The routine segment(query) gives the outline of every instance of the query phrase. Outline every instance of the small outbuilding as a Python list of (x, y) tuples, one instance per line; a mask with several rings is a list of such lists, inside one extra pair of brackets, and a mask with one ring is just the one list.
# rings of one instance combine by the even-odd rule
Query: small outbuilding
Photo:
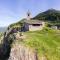
[(23, 27), (20, 29), (23, 31), (31, 31), (42, 30), (45, 25), (45, 22), (37, 20), (25, 20), (24, 23)]
[(57, 30), (59, 28), (56, 26), (51, 26), (51, 28)]

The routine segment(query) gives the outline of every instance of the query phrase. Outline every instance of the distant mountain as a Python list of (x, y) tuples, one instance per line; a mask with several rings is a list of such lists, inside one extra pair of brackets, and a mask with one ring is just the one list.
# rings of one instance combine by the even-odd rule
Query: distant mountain
[(8, 27), (0, 27), (0, 32), (5, 32), (7, 28)]
[(33, 19), (37, 19), (47, 21), (45, 20), (50, 21), (58, 21), (59, 20), (60, 22), (60, 11), (54, 9), (50, 9), (46, 11), (38, 14), (38, 15), (33, 18)]

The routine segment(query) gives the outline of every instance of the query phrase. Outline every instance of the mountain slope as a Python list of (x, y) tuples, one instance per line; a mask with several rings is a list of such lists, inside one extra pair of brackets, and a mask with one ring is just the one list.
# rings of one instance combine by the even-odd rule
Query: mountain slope
[[(19, 34), (20, 36), (20, 31), (18, 34), (18, 32), (14, 35), (10, 33), (10, 34), (7, 35), (4, 39), (2, 49), (1, 51), (4, 52), (2, 53), (4, 54), (0, 53), (0, 59), (3, 60), (6, 58), (8, 58), (6, 60), (8, 59), (9, 60), (13, 59), (11, 60), (18, 60), (16, 59), (21, 60), (29, 60), (27, 59), (31, 60), (29, 59), (34, 60), (60, 60), (60, 31), (58, 30), (53, 30), (49, 28), (44, 28), (43, 30), (39, 31), (33, 31), (29, 32), (31, 31), (25, 32), (21, 32), (24, 34), (22, 35), (26, 37), (24, 38), (20, 39), (22, 38), (17, 39), (16, 40), (15, 35)], [(32, 59), (33, 58), (35, 59)]]
[[(29, 57), (29, 59), (31, 59), (31, 60), (60, 60), (60, 33), (59, 33), (60, 31), (55, 31), (56, 30), (46, 29), (46, 28), (41, 31), (35, 31), (35, 32), (25, 32), (23, 34), (26, 35), (26, 38), (21, 40), (19, 38), (18, 40), (15, 40), (15, 43), (12, 45), (15, 46), (15, 47), (12, 47), (12, 49), (11, 49), (10, 58), (12, 59), (12, 58), (15, 58), (16, 57), (16, 59), (13, 59), (14, 60), (18, 59), (19, 60), (22, 59), (22, 60), (28, 60), (28, 57)], [(33, 49), (33, 50), (35, 50), (37, 54), (37, 59), (31, 59), (34, 56), (36, 57), (34, 54), (32, 54), (30, 55), (31, 50)], [(28, 47), (28, 48), (31, 48), (27, 50), (27, 48), (26, 48), (26, 51), (25, 51), (24, 46)], [(21, 45), (24, 45), (23, 47)], [(21, 46), (21, 47), (18, 47), (18, 46)], [(15, 44), (17, 45), (16, 47)], [(30, 49), (32, 49), (30, 50)], [(23, 53), (23, 52), (25, 52)], [(19, 58), (19, 57), (21, 57)], [(23, 49), (23, 50), (22, 50)], [(24, 50), (24, 51), (23, 50)], [(29, 51), (28, 51), (29, 50)], [(16, 52), (15, 52), (16, 51)], [(29, 53), (29, 54), (28, 53)], [(25, 58), (25, 59), (24, 59)]]
[(5, 32), (7, 28), (8, 27), (0, 27), (0, 32)]
[[(39, 57), (38, 57), (38, 60), (60, 60), (60, 57), (59, 56), (60, 56), (60, 50), (59, 50), (60, 49), (59, 47), (60, 47), (60, 37), (59, 36), (60, 36), (60, 33), (58, 31), (50, 30), (50, 29), (45, 29), (41, 31), (36, 31), (36, 32), (27, 32), (26, 34), (27, 34), (27, 39), (24, 40), (24, 44), (26, 44), (27, 46), (29, 46), (37, 50), (37, 52)], [(44, 56), (46, 59), (44, 59)], [(43, 58), (43, 59), (42, 59)]]
[(38, 15), (33, 18), (34, 19), (38, 19), (46, 21), (46, 20), (49, 21), (58, 21), (59, 20), (60, 22), (60, 11), (54, 9), (50, 9), (46, 11), (38, 14)]

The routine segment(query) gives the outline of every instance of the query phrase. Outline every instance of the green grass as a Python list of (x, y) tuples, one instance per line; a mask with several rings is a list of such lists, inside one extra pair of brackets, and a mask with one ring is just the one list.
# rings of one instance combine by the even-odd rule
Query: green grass
[(31, 48), (32, 49), (36, 49), (38, 54), (39, 59), (37, 60), (42, 60), (41, 57), (45, 56), (47, 60), (60, 60), (60, 31), (58, 30), (54, 30), (47, 28), (42, 29), (44, 30), (38, 31), (30, 31), (22, 33), (27, 36), (26, 37), (22, 42), (19, 40), (15, 43), (23, 44)]
[(60, 60), (60, 31), (57, 31), (49, 29), (45, 29), (41, 31), (27, 32), (23, 34), (27, 35), (27, 37), (24, 41), (23, 43), (28, 46), (32, 48), (36, 49), (39, 57), (42, 56), (46, 56), (47, 60)]
[(3, 38), (3, 34), (4, 33), (0, 32), (0, 44)]

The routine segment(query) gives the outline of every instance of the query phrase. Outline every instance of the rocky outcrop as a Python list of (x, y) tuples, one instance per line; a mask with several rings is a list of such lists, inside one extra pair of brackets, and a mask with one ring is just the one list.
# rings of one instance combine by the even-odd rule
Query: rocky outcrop
[(10, 56), (8, 60), (38, 60), (36, 51), (32, 50), (32, 49), (22, 45), (14, 45), (16, 46), (12, 48), (11, 51)]
[[(0, 60), (38, 60), (37, 53), (36, 50), (33, 49), (23, 45), (25, 45), (19, 44), (16, 42), (16, 40), (18, 37), (19, 39), (25, 38), (25, 36), (21, 36), (20, 38), (19, 35), (17, 35), (15, 36), (15, 34), (10, 32), (7, 35), (6, 33), (4, 34), (4, 38), (3, 38), (3, 44), (2, 43), (0, 48)], [(13, 44), (15, 41), (16, 43), (13, 45), (13, 47), (10, 46)], [(24, 42), (20, 40), (21, 42)], [(17, 37), (17, 38), (16, 37)], [(17, 41), (18, 41), (18, 40)]]
[(0, 60), (8, 60), (10, 54), (11, 48), (11, 44), (13, 43), (14, 39), (14, 35), (9, 32), (8, 34), (4, 33), (4, 37), (2, 39), (2, 43), (0, 45)]

